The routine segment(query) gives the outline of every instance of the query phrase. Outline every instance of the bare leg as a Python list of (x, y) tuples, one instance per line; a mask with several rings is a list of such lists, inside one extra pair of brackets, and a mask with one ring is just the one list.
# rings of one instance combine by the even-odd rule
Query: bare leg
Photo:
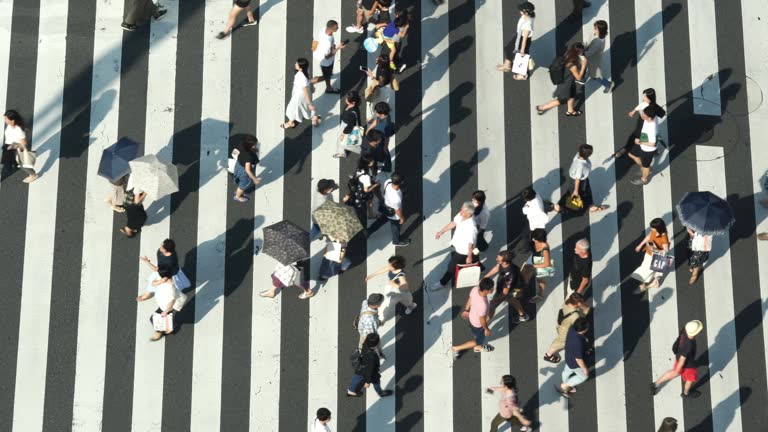
[(535, 107), (540, 111), (546, 111), (552, 108), (556, 107), (560, 105), (560, 101), (558, 99), (554, 99), (544, 105), (539, 106)]
[[(230, 10), (227, 23), (223, 33), (227, 34), (231, 32), (235, 24), (235, 22), (238, 16), (244, 9), (234, 4), (231, 10)], [(253, 14), (248, 11), (251, 15), (251, 19)]]

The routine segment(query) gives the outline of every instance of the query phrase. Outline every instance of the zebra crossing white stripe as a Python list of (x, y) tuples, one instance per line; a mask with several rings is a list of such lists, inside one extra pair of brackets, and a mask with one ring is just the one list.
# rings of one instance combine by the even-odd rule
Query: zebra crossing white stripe
[(424, 398), (424, 430), (453, 432), (453, 404), (452, 313), (451, 288), (431, 292), (428, 286), (437, 282), (444, 270), (449, 249), (450, 231), (436, 241), (435, 234), (452, 220), (450, 171), (444, 168), (450, 166), (449, 111), (449, 70), (448, 53), (449, 47), (448, 6), (444, 5), (435, 7), (431, 0), (421, 0), (422, 24), (421, 34), (422, 86), (422, 144), (424, 173), (423, 178), (423, 233), (424, 303), (423, 307), (424, 329), (424, 389), (430, 389)]
[(18, 347), (13, 424), (16, 431), (41, 431), (44, 409), (49, 323), (50, 319), (51, 285), (56, 219), (56, 212), (50, 210), (56, 208), (59, 170), (58, 160), (60, 147), (64, 77), (63, 66), (65, 61), (67, 28), (66, 21), (68, 4), (66, 0), (42, 0), (40, 7), (40, 25), (35, 93), (34, 126), (30, 142), (38, 154), (37, 167), (42, 167), (40, 178), (29, 186), (23, 275)]
[[(333, 413), (337, 413), (338, 387), (338, 321), (339, 277), (332, 277), (326, 283), (322, 284), (316, 296), (310, 299), (309, 333), (308, 394), (308, 421), (313, 420), (317, 409), (324, 406)], [(339, 166), (338, 160), (332, 158), (338, 141), (339, 96), (321, 93), (319, 88), (326, 88), (323, 82), (316, 84), (314, 105), (319, 115), (326, 119), (318, 127), (312, 128), (312, 181), (306, 187), (311, 189), (310, 200), (315, 194), (317, 181), (322, 178), (338, 180)], [(333, 19), (340, 23), (341, 6), (339, 0), (316, 0), (314, 4), (312, 33), (314, 37), (325, 28), (328, 20)], [(334, 64), (334, 75), (332, 82), (335, 88), (339, 88), (340, 53), (337, 53)], [(316, 275), (320, 262), (319, 257), (310, 263), (311, 276)], [(320, 241), (312, 243), (312, 253), (316, 250), (324, 250), (325, 242)], [(313, 70), (315, 76), (319, 76), (320, 69), (319, 62), (310, 57), (314, 63)], [(342, 38), (338, 32), (334, 37)], [(307, 46), (307, 54), (312, 55)], [(293, 291), (288, 295), (295, 295)], [(311, 265), (316, 262), (318, 266)], [(340, 40), (335, 41), (340, 44)]]
[(113, 218), (113, 212), (103, 201), (103, 197), (108, 194), (109, 186), (105, 179), (97, 175), (96, 168), (99, 163), (103, 149), (117, 141), (118, 125), (118, 109), (121, 61), (122, 28), (116, 25), (122, 14), (122, 1), (119, 6), (111, 3), (97, 3), (96, 10), (93, 64), (90, 128), (91, 143), (88, 153), (85, 202), (80, 299), (78, 311), (78, 334), (73, 404), (72, 432), (86, 432), (97, 430), (102, 423), (109, 297)]
[[(593, 267), (592, 296), (593, 300), (596, 392), (598, 430), (626, 431), (626, 408), (623, 355), (623, 322), (621, 310), (621, 278), (619, 270), (619, 249), (615, 164), (611, 163), (604, 167), (596, 167), (590, 175), (590, 183), (595, 204), (607, 204), (609, 209), (599, 213), (589, 213)], [(613, 135), (612, 94), (604, 94), (601, 87), (594, 80), (587, 83), (587, 90), (594, 90), (585, 103), (586, 141), (595, 147), (594, 166), (599, 159), (614, 152)], [(601, 59), (600, 69), (605, 77), (611, 77), (610, 37), (605, 37), (606, 47)], [(607, 18), (609, 14), (609, 2), (605, 0), (601, 4), (593, 3), (592, 7), (597, 11), (596, 18)], [(585, 21), (583, 27), (584, 40), (590, 40), (593, 36), (594, 21)]]
[[(260, 141), (261, 167), (257, 175), (263, 181), (254, 191), (253, 200), (257, 212), (265, 217), (262, 227), (276, 223), (283, 219), (283, 203), (284, 131), (276, 126), (283, 122), (285, 99), (285, 86), (290, 84), (284, 69), (273, 65), (286, 65), (286, 20), (287, 2), (278, 2), (271, 7), (267, 19), (261, 19), (258, 25), (259, 37), (257, 121), (257, 136)], [(250, 432), (277, 432), (279, 428), (279, 417), (281, 348), (281, 301), (279, 297), (272, 299), (261, 298), (257, 293), (272, 286), (269, 276), (276, 262), (262, 253), (254, 255), (253, 269), (264, 269), (264, 272), (253, 271), (253, 288), (252, 336), (258, 335), (258, 343), (251, 343), (251, 365)], [(263, 248), (263, 229), (255, 229), (254, 234), (254, 245)], [(289, 287), (282, 295), (296, 295), (298, 291)], [(263, 9), (270, 0), (262, 0), (259, 7)]]
[(225, 169), (229, 138), (229, 126), (231, 37), (220, 41), (214, 36), (223, 28), (232, 2), (225, 0), (207, 0), (205, 14), (202, 109), (201, 115), (200, 180), (198, 211), (198, 231), (197, 272), (195, 296), (195, 323), (192, 376), (191, 426), (193, 431), (218, 431), (220, 426), (221, 404), (224, 298), (224, 282), (226, 231), (226, 211), (228, 199), (228, 175)]
[[(702, 320), (707, 330), (709, 369), (712, 412), (713, 430), (728, 432), (741, 431), (741, 402), (734, 312), (733, 289), (729, 233), (726, 232), (713, 238), (710, 257), (706, 265), (704, 280), (706, 321)], [(725, 174), (724, 152), (722, 147), (696, 145), (696, 153), (699, 191), (709, 191), (720, 197), (728, 197)], [(689, 319), (700, 319), (698, 316)]]
[[(765, 66), (768, 62), (768, 39), (759, 37), (744, 37), (745, 72), (748, 78), (746, 86), (749, 110), (756, 110), (749, 114), (750, 134), (751, 143), (759, 143), (762, 139), (762, 125), (768, 124), (768, 106), (763, 100), (764, 95), (757, 83), (768, 83), (768, 70)], [(762, 145), (750, 145), (752, 168), (753, 187), (755, 203), (755, 214), (758, 233), (768, 231), (768, 210), (759, 202), (767, 197), (763, 185), (766, 172), (768, 157), (768, 148)], [(741, 4), (742, 12), (742, 35), (757, 35), (764, 30), (764, 23), (759, 19), (765, 7), (758, 2), (742, 0)], [(758, 266), (760, 287), (761, 309), (763, 317), (768, 313), (768, 265)], [(768, 263), (768, 241), (757, 241), (757, 262)], [(768, 331), (763, 331), (764, 347), (768, 347)], [(765, 355), (766, 369), (768, 371), (768, 355)]]
[[(144, 155), (156, 154), (161, 161), (172, 162), (172, 136), (174, 128), (174, 110), (167, 109), (174, 106), (175, 86), (166, 84), (167, 77), (175, 77), (178, 3), (174, 0), (164, 2), (168, 13), (163, 21), (151, 21), (150, 43), (148, 63), (146, 121), (144, 141)], [(135, 350), (132, 430), (149, 430), (158, 429), (162, 426), (165, 340), (154, 342), (148, 337), (153, 333), (148, 318), (157, 308), (156, 300), (152, 299), (138, 303), (135, 338)], [(156, 250), (169, 233), (170, 225), (170, 195), (160, 197), (148, 195), (145, 205), (149, 211), (147, 225), (142, 229), (140, 254), (147, 257), (157, 266)], [(146, 292), (147, 278), (153, 271), (137, 259), (135, 264), (139, 267), (138, 296)]]
[[(643, 54), (637, 65), (638, 94), (647, 88), (652, 87), (656, 90), (657, 99), (661, 105), (667, 101), (665, 86), (660, 78), (665, 76), (663, 23), (660, 11), (662, 5), (660, 0), (635, 2), (635, 23), (642, 23), (636, 34), (636, 52)], [(653, 379), (657, 379), (671, 367), (674, 360), (670, 348), (670, 329), (678, 329), (677, 298), (675, 294), (677, 290), (675, 272), (671, 271), (664, 279), (659, 289), (651, 289), (647, 292), (649, 297), (651, 362)], [(664, 149), (652, 169), (658, 174), (653, 176), (649, 185), (643, 187), (645, 223), (656, 217), (661, 217), (667, 225), (667, 233), (673, 233), (672, 202), (670, 185), (669, 162), (669, 151)], [(664, 388), (654, 399), (655, 424), (660, 424), (667, 415), (676, 418), (681, 428), (684, 428), (683, 406), (675, 385)], [(666, 120), (659, 123), (658, 132), (663, 142), (668, 142)], [(669, 242), (673, 242), (672, 235)]]
[[(504, 118), (505, 114), (503, 97), (499, 97), (500, 89), (499, 83), (503, 78), (503, 74), (494, 68), (503, 54), (503, 17), (499, 12), (502, 7), (502, 0), (490, 0), (486, 2), (475, 0), (476, 68), (476, 93), (478, 160), (478, 189), (486, 192), (486, 208), (492, 212), (487, 229), (493, 236), (485, 255), (485, 267), (490, 270), (495, 264), (496, 253), (506, 245), (507, 239), (505, 202), (507, 198), (506, 183), (499, 178), (498, 174), (506, 171)], [(508, 314), (517, 316), (517, 312), (504, 301), (497, 309), (493, 322), (488, 324), (493, 334), (487, 340), (496, 349), (489, 355), (481, 355), (481, 388), (497, 385), (501, 376), (515, 371), (510, 371), (509, 326)], [(482, 415), (483, 425), (498, 413), (498, 400), (496, 396), (490, 397), (481, 389)], [(497, 283), (494, 296), (499, 295), (501, 288)]]
[(693, 105), (695, 114), (721, 116), (721, 107), (719, 69), (717, 50), (716, 15), (715, 10), (715, 0), (702, 0), (688, 4), (688, 15), (690, 51), (691, 75), (693, 94)]
[[(556, 270), (555, 275), (547, 280), (546, 300), (538, 305), (536, 324), (537, 336), (539, 399), (539, 418), (546, 419), (547, 430), (568, 430), (568, 402), (562, 399), (555, 389), (561, 383), (562, 364), (554, 365), (543, 360), (542, 355), (547, 351), (550, 341), (555, 338), (556, 316), (562, 304), (563, 283), (558, 282), (556, 286), (552, 281), (562, 281), (563, 265), (561, 218), (557, 216), (549, 222), (547, 228), (548, 234), (547, 238)], [(551, 100), (553, 87), (546, 73), (535, 73), (530, 77), (531, 117), (531, 148), (533, 189), (544, 198), (556, 203), (560, 197), (560, 164), (559, 156), (558, 108), (540, 116), (535, 112), (535, 106)], [(537, 5), (536, 31), (540, 36), (533, 43), (536, 48), (532, 50), (537, 59), (536, 64), (547, 64), (555, 55), (555, 2), (545, 2)]]

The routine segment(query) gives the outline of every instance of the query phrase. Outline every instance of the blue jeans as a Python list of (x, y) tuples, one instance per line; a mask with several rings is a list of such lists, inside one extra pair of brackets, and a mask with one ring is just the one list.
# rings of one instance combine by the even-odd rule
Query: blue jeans
[(563, 372), (561, 377), (563, 382), (572, 388), (577, 386), (584, 382), (588, 379), (588, 375), (585, 375), (579, 367), (572, 369), (565, 363)]
[(311, 225), (309, 237), (310, 242), (316, 239), (321, 233), (320, 227), (313, 221), (312, 220)]
[(384, 224), (388, 221), (390, 226), (393, 244), (399, 244), (401, 240), (400, 239), (400, 221), (391, 219), (383, 215), (381, 215), (377, 220), (373, 222), (367, 230), (368, 235), (376, 231)]
[[(350, 385), (347, 390), (353, 393), (359, 393), (362, 388), (364, 384), (363, 380), (364, 376), (355, 374)], [(371, 383), (377, 393), (377, 394), (381, 395), (382, 391), (383, 391), (380, 385), (380, 379), (375, 379)]]

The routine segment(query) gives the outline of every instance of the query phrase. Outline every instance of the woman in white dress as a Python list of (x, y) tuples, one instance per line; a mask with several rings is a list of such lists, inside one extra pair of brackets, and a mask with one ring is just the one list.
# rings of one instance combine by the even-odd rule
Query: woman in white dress
[[(36, 180), (38, 176), (33, 166), (24, 166), (24, 160), (23, 153), (31, 151), (27, 137), (27, 133), (24, 127), (24, 123), (18, 112), (14, 110), (7, 110), (4, 115), (5, 126), (4, 137), (4, 154), (8, 152), (7, 158), (13, 157), (27, 175), (23, 182), (30, 183)], [(13, 161), (9, 161), (10, 165), (13, 165)]]
[(286, 116), (288, 121), (280, 126), (285, 129), (294, 128), (298, 123), (305, 119), (311, 119), (315, 114), (315, 108), (312, 102), (311, 94), (309, 86), (309, 63), (307, 59), (299, 58), (295, 64), (295, 72), (291, 98), (286, 109)]

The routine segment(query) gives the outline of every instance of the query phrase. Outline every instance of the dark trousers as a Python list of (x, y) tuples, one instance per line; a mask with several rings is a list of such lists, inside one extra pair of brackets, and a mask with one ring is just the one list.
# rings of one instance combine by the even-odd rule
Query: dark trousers
[(516, 417), (512, 416), (511, 418), (507, 419), (503, 417), (498, 413), (495, 418), (492, 420), (491, 425), (490, 432), (494, 432), (498, 431), (499, 426), (506, 422), (510, 422), (510, 427), (516, 426), (521, 426), (520, 421)]
[(132, 7), (127, 12), (124, 20), (125, 24), (134, 25), (139, 21), (149, 18), (157, 14), (158, 10), (157, 6), (153, 2), (152, 0), (132, 0)]
[(385, 223), (389, 222), (390, 227), (392, 236), (392, 241), (394, 245), (400, 243), (400, 221), (396, 220), (390, 219), (382, 214), (379, 218), (375, 220), (367, 230), (368, 236), (382, 227)]
[[(452, 250), (450, 260), (446, 271), (440, 280), (440, 284), (446, 285), (451, 281), (453, 286), (455, 276), (456, 266), (460, 264), (466, 264), (467, 255), (458, 254), (458, 253)], [(473, 262), (477, 261), (478, 257), (473, 255), (472, 263)]]

